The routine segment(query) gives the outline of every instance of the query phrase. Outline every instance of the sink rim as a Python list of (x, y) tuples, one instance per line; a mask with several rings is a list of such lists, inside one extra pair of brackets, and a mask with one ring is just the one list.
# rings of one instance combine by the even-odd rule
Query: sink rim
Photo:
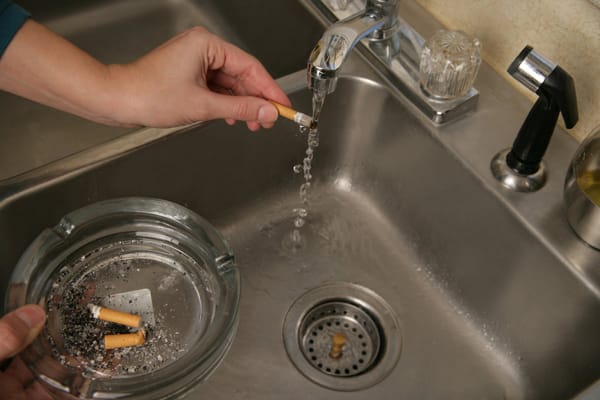
[[(176, 128), (168, 130), (143, 129), (135, 132), (128, 138), (117, 139), (93, 149), (79, 153), (30, 172), (16, 179), (0, 182), (0, 192), (7, 188), (13, 192), (4, 193), (0, 201), (0, 207), (26, 193), (49, 186), (56, 182), (87, 171), (144, 146), (173, 134), (201, 126), (202, 122), (191, 126)], [(535, 220), (531, 223), (531, 216), (525, 215), (530, 210), (536, 206), (540, 198), (528, 198), (514, 195), (496, 187), (482, 171), (476, 160), (463, 156), (463, 147), (455, 134), (455, 130), (460, 130), (467, 122), (442, 129), (424, 128), (451, 153), (450, 155), (460, 161), (467, 171), (475, 176), (484, 188), (492, 193), (494, 197), (499, 199), (506, 207), (540, 242), (549, 251), (573, 272), (573, 266), (568, 257), (563, 256), (559, 251), (553, 248), (552, 237), (548, 239), (541, 232), (535, 221), (536, 212), (532, 214)], [(297, 90), (304, 87), (304, 71), (299, 71), (291, 75), (295, 76), (290, 85), (296, 85)], [(362, 75), (355, 78), (367, 82), (372, 82), (390, 91), (387, 87), (366, 78)], [(557, 192), (554, 186), (544, 193), (545, 197)], [(354, 75), (349, 74), (346, 78), (354, 80)], [(486, 166), (485, 173), (490, 173)], [(530, 201), (534, 199), (532, 207)], [(552, 205), (557, 205), (555, 200)]]
[[(168, 138), (169, 136), (210, 125), (214, 121), (198, 121), (193, 123), (181, 126), (168, 128), (160, 128), (144, 127), (130, 131), (123, 135), (64, 157), (9, 178), (0, 179), (0, 207), (13, 196), (19, 195), (35, 189), (39, 185), (45, 186), (51, 184), (57, 179), (66, 178), (86, 171), (114, 159), (118, 158), (156, 141)], [(300, 70), (277, 79), (276, 81), (286, 94), (297, 91), (305, 86), (305, 70)], [(359, 76), (355, 79), (364, 79)]]

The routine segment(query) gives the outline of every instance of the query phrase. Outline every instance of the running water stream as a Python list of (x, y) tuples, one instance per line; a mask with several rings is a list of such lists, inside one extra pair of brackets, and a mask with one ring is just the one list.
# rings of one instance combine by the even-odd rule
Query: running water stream
[(305, 225), (309, 212), (309, 198), (312, 178), (311, 169), (316, 147), (318, 147), (319, 143), (318, 121), (324, 102), (326, 94), (314, 91), (312, 101), (312, 111), (313, 125), (309, 128), (301, 126), (299, 131), (304, 134), (308, 131), (307, 146), (302, 164), (294, 165), (293, 171), (298, 174), (303, 173), (304, 181), (299, 188), (300, 206), (294, 209), (294, 227), (291, 234), (292, 245), (294, 249), (298, 249), (302, 247), (303, 241), (300, 229)]

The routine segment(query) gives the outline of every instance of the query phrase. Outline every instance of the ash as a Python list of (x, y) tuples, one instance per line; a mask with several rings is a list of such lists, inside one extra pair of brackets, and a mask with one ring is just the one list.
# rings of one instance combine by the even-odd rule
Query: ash
[(164, 325), (165, 316), (160, 314), (156, 315), (154, 325), (143, 324), (146, 334), (146, 342), (143, 346), (105, 350), (103, 342), (104, 335), (130, 333), (136, 330), (125, 326), (95, 319), (87, 307), (89, 303), (100, 304), (101, 299), (94, 295), (96, 278), (94, 273), (87, 274), (86, 281), (72, 285), (62, 281), (66, 275), (65, 271), (52, 285), (51, 294), (47, 302), (47, 311), (57, 315), (63, 330), (58, 333), (51, 333), (47, 324), (45, 332), (47, 338), (52, 347), (52, 353), (65, 367), (79, 371), (87, 378), (101, 378), (150, 373), (177, 359), (184, 350), (184, 346), (180, 342), (179, 332), (174, 332)]

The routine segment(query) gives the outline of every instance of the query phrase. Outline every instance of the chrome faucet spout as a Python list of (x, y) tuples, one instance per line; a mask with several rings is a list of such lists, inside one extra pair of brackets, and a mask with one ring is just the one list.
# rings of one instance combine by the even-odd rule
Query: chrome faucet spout
[(333, 24), (324, 34), (311, 53), (308, 62), (308, 86), (312, 91), (324, 95), (334, 91), (339, 70), (350, 53), (361, 39), (370, 36), (378, 39), (383, 35), (379, 33), (388, 31), (396, 25), (396, 6), (397, 0), (368, 0), (364, 10), (346, 19)]
[(324, 98), (335, 90), (340, 72), (345, 61), (354, 49), (365, 56), (366, 61), (390, 84), (401, 92), (436, 125), (444, 124), (467, 114), (476, 108), (479, 95), (474, 87), (467, 88), (467, 92), (459, 96), (437, 97), (424, 90), (421, 81), (421, 57), (426, 46), (426, 41), (410, 24), (399, 15), (397, 7), (399, 0), (366, 0), (366, 7), (361, 11), (348, 17), (350, 10), (355, 10), (359, 0), (354, 1), (351, 8), (333, 7), (330, 0), (301, 0), (313, 4), (322, 17), (334, 23), (327, 29), (308, 58), (307, 75), (308, 88), (313, 91), (313, 98)]

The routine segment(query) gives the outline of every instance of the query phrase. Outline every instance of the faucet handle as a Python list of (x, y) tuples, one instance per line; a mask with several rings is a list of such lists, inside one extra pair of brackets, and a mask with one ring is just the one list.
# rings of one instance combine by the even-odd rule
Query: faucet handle
[(343, 11), (347, 9), (349, 4), (350, 0), (328, 0), (328, 3), (331, 8), (336, 11)]
[(471, 88), (478, 72), (481, 63), (480, 50), (480, 43), (478, 39), (469, 37), (465, 32), (458, 31), (439, 30), (425, 44), (421, 54), (419, 69), (421, 86), (425, 93), (433, 98), (446, 100), (464, 96)]

